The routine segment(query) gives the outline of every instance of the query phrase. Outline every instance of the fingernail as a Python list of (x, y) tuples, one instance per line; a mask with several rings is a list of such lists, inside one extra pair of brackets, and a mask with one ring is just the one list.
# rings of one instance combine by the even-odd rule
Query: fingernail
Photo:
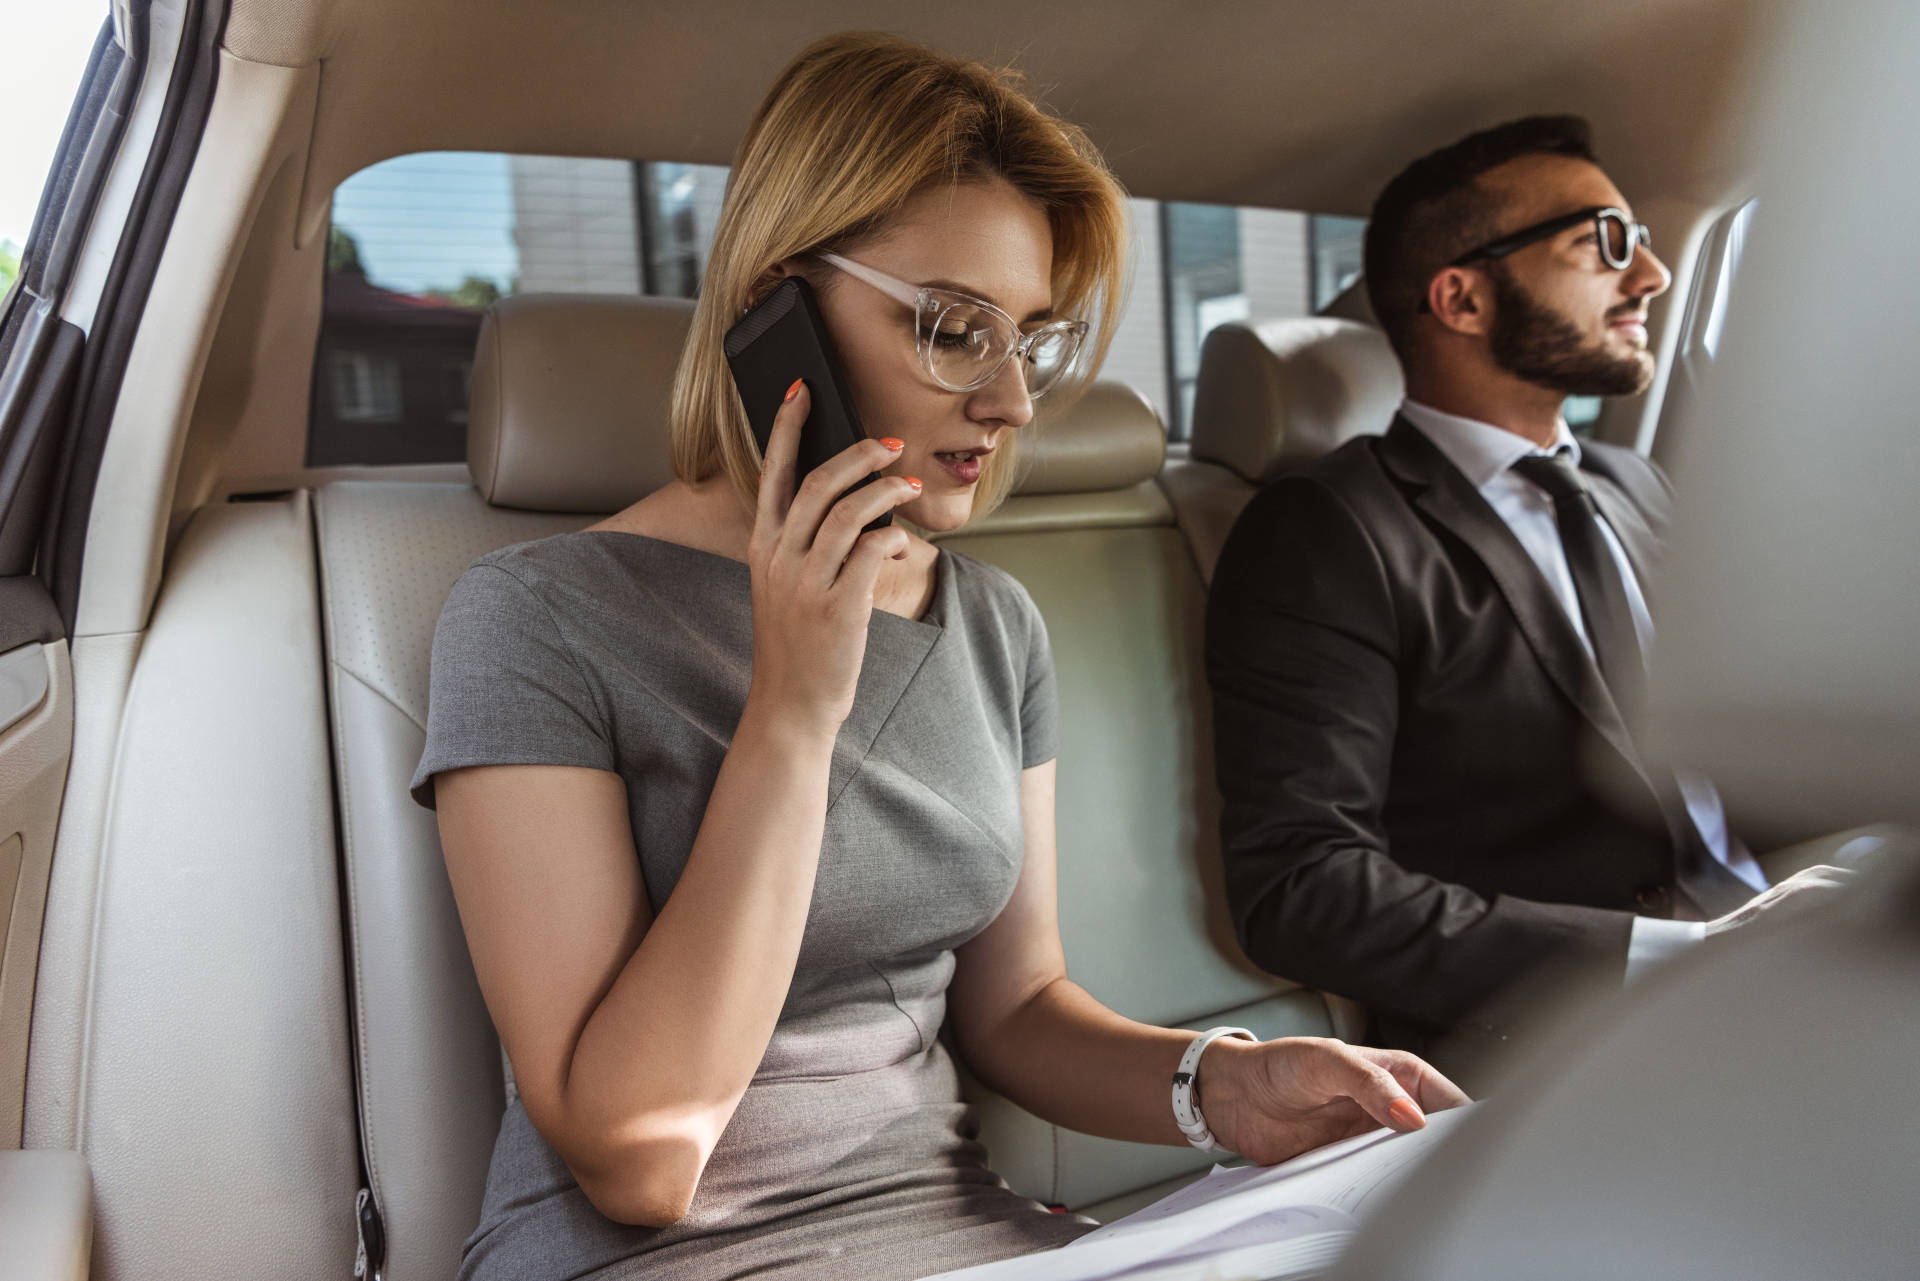
[(787, 390), (783, 398), (783, 402), (790, 402), (799, 392), (803, 384), (804, 379), (796, 379)]
[(1388, 1109), (1389, 1115), (1398, 1126), (1406, 1130), (1414, 1130), (1424, 1127), (1425, 1119), (1419, 1108), (1406, 1098), (1395, 1099)]
[(904, 441), (897, 438), (888, 437), (884, 438), (880, 438), (880, 443), (888, 449), (896, 452), (904, 449)]
[(917, 478), (911, 476), (903, 477), (913, 490), (920, 491), (923, 489), (923, 482)]

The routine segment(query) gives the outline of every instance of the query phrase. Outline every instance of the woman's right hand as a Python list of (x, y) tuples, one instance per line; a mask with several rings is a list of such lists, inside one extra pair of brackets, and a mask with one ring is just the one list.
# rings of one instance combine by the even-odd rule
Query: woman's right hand
[(882, 471), (899, 457), (898, 441), (862, 440), (815, 469), (796, 487), (796, 463), (801, 427), (810, 409), (810, 392), (797, 380), (777, 413), (762, 466), (755, 523), (747, 550), (751, 574), (753, 673), (747, 705), (800, 731), (832, 738), (852, 708), (881, 563), (908, 555), (909, 535), (897, 526), (861, 532), (876, 517), (918, 496), (920, 481), (887, 475), (851, 493), (844, 492), (869, 474)]

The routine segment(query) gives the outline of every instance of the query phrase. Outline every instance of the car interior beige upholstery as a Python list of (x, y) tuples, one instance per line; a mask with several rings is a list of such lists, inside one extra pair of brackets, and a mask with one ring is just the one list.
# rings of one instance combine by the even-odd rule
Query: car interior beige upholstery
[(0, 731), (0, 857), (0, 1150), (19, 1147), (22, 1139), (29, 1035), (44, 913), (51, 876), (56, 831), (73, 728), (73, 678), (67, 641), (31, 642), (0, 655), (0, 693), (18, 716)]
[(27, 1281), (88, 1281), (91, 1262), (93, 1202), (87, 1162), (79, 1153), (68, 1151), (0, 1151), (0, 1242), (4, 1242), (6, 1276)]
[[(431, 630), (455, 577), (485, 551), (592, 523), (577, 493), (611, 510), (636, 499), (665, 468), (664, 402), (672, 362), (632, 358), (642, 345), (677, 351), (691, 304), (639, 299), (551, 299), (500, 306), (489, 316), (473, 378), (500, 394), (476, 400), (470, 427), (496, 495), (540, 494), (559, 511), (516, 511), (485, 500), (477, 484), (334, 482), (315, 493), (343, 851), (346, 859), (360, 1121), (369, 1177), (387, 1229), (389, 1281), (450, 1275), (476, 1212), (503, 1096), (496, 1044), (476, 987), (441, 862), (433, 815), (411, 804), (405, 785), (424, 743)], [(1165, 435), (1152, 411), (1132, 389), (1103, 384), (1029, 440), (1032, 482), (1049, 493), (1016, 492), (990, 520), (947, 538), (946, 545), (1009, 569), (1027, 586), (1050, 623), (1064, 712), (1058, 814), (1062, 926), (1071, 969), (1095, 995), (1134, 1017), (1180, 1025), (1240, 1022), (1266, 1035), (1336, 1031), (1327, 1000), (1257, 973), (1238, 954), (1220, 897), (1210, 745), (1199, 637), (1202, 591), (1192, 557), (1156, 484)], [(1196, 1151), (1105, 1142), (1059, 1131), (978, 1090), (991, 1159), (1019, 1190), (1047, 1202), (1110, 1213), (1121, 1198), (1205, 1167), (1212, 1159)], [(561, 388), (569, 413), (540, 413), (539, 388)], [(637, 477), (628, 493), (609, 494), (605, 476)], [(586, 314), (599, 336), (574, 342)]]
[(1367, 325), (1331, 317), (1299, 317), (1224, 324), (1210, 331), (1203, 345), (1195, 392), (1192, 440), (1184, 457), (1170, 464), (1161, 477), (1207, 581), (1236, 518), (1252, 494), (1267, 482), (1334, 449), (1355, 436), (1382, 433), (1391, 422), (1405, 391), (1401, 371), (1382, 332)]
[(630, 447), (637, 434), (657, 432), (666, 420), (672, 383), (688, 323), (689, 308), (679, 299), (526, 294), (502, 299), (491, 308), (474, 360), (467, 457), (478, 494), (492, 506), (536, 511), (606, 513), (620, 508), (671, 480), (671, 468), (663, 451)]
[[(111, 761), (74, 760), (87, 779), (109, 779), (104, 795), (86, 794), (63, 811), (33, 1014), (25, 1146), (80, 1151), (90, 1170), (96, 1208), (92, 1252), (95, 1277), (284, 1276), (287, 1260), (351, 1258), (354, 1235), (349, 1209), (358, 1180), (347, 999), (312, 513), (304, 490), (267, 501), (210, 505), (197, 512), (180, 540), (149, 626), (132, 646), (97, 637), (88, 669), (76, 658), (76, 743), (111, 744)], [(89, 691), (124, 689), (125, 703), (102, 708)]]
[[(1140, 196), (1358, 214), (1403, 158), (1492, 120), (1550, 108), (1606, 119), (1610, 167), (1625, 188), (1722, 206), (1744, 177), (1716, 145), (1737, 102), (1758, 7), (1741, 0), (1633, 0), (1575, 10), (1498, 0), (1488, 12), (1520, 57), (1495, 59), (1468, 85), (1457, 70), (1485, 52), (1484, 31), (1445, 9), (1410, 10), (1391, 32), (1353, 5), (1238, 6), (1206, 20), (1175, 0), (905, 10), (884, 0), (775, 8), (742, 0), (585, 0), (564, 19), (512, 0), (232, 0), (211, 112), (132, 347), (96, 489), (68, 662), (43, 706), (0, 741), (5, 750), (52, 707), (74, 725), (63, 787), (36, 785), (59, 816), (32, 1005), (23, 1144), (78, 1152), (94, 1196), (93, 1277), (341, 1276), (351, 1258), (362, 1160), (388, 1212), (388, 1276), (445, 1276), (471, 1218), (500, 1102), (500, 1069), (444, 888), (432, 819), (403, 796), (424, 715), (427, 642), (448, 584), (481, 551), (577, 526), (645, 489), (645, 472), (581, 470), (578, 489), (552, 488), (543, 463), (624, 430), (604, 396), (665, 399), (657, 371), (569, 389), (526, 367), (498, 384), (582, 408), (585, 419), (543, 420), (543, 452), (526, 459), (498, 438), (468, 480), (458, 465), (384, 468), (379, 481), (347, 483), (304, 467), (330, 199), (343, 177), (388, 157), (428, 148), (725, 163), (777, 66), (823, 30), (885, 26), (964, 54), (1017, 61), (1107, 149), (1124, 184)], [(1357, 1030), (1351, 1010), (1246, 971), (1223, 926), (1194, 614), (1218, 544), (1255, 481), (1196, 450), (1160, 470), (1116, 455), (1104, 481), (1074, 480), (1075, 427), (1103, 414), (1150, 452), (1131, 393), (1098, 389), (1059, 428), (1034, 484), (953, 544), (1019, 573), (1050, 618), (1069, 723), (1060, 779), (1063, 924), (1077, 976), (1130, 1012), (1180, 1021), (1229, 1016), (1262, 1030)], [(1185, 1149), (1129, 1149), (1061, 1136), (981, 1095), (996, 1162), (1032, 1194), (1112, 1212), (1117, 1191), (1205, 1161)], [(1222, 76), (1252, 47), (1314, 49), (1283, 76)], [(0, 982), (0, 1043), (17, 1047), (14, 951)], [(86, 251), (104, 265), (119, 228), (100, 222)], [(24, 839), (13, 930), (37, 853)], [(554, 326), (601, 303), (579, 298), (549, 309)], [(653, 467), (641, 449), (614, 466)]]
[[(1338, 318), (1304, 317), (1258, 322), (1231, 322), (1217, 327), (1207, 336), (1195, 395), (1193, 457), (1222, 464), (1258, 486), (1282, 472), (1330, 451), (1355, 434), (1385, 431), (1405, 393), (1400, 367), (1380, 330)], [(1276, 422), (1285, 422), (1285, 432), (1274, 432)]]
[(1045, 414), (1049, 402), (1041, 401), (1033, 435), (1045, 438), (1042, 442), (1023, 442), (1027, 460), (1017, 488), (1023, 496), (1094, 492), (1122, 489), (1156, 475), (1165, 457), (1165, 432), (1149, 401), (1135, 389), (1119, 382), (1093, 384), (1073, 405), (1073, 412), (1055, 417)]
[[(355, 0), (237, 0), (225, 31), (225, 46), (243, 60), (286, 67), (326, 66), (309, 164), (302, 238), (324, 230), (328, 194), (348, 175), (383, 158), (413, 151), (464, 148), (557, 154), (646, 156), (725, 165), (768, 83), (797, 49), (826, 30), (898, 29), (941, 48), (1001, 62), (1015, 55), (1035, 85), (1071, 87), (1071, 115), (1106, 150), (1128, 189), (1165, 198), (1361, 214), (1383, 180), (1410, 157), (1491, 120), (1532, 110), (1576, 110), (1611, 119), (1610, 134), (1637, 142), (1611, 161), (1628, 189), (1677, 188), (1713, 168), (1718, 126), (1732, 109), (1757, 15), (1747, 0), (1624, 0), (1582, 8), (1506, 2), (1470, 22), (1447, 6), (1404, 6), (1384, 25), (1377, 10), (1348, 5), (1238, 5), (1207, 21), (1181, 0), (1059, 3), (1041, 9), (1008, 0), (906, 12), (889, 0), (842, 0), (832, 6), (768, 6), (755, 0), (579, 0), (559, 24), (542, 9), (500, 0), (418, 0), (396, 7)], [(1221, 73), (1248, 67), (1247, 50), (1313, 50), (1285, 61), (1286, 75)], [(1487, 58), (1487, 27), (1498, 23), (1498, 50), (1515, 55)]]

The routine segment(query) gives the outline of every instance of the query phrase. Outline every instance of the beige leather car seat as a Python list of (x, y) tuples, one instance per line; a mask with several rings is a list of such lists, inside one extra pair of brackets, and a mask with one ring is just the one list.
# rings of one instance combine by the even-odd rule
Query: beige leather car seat
[(1372, 326), (1330, 317), (1294, 317), (1274, 320), (1224, 323), (1207, 334), (1195, 389), (1192, 441), (1185, 456), (1170, 463), (1162, 478), (1205, 579), (1210, 582), (1213, 566), (1238, 514), (1257, 489), (1287, 471), (1314, 460), (1356, 436), (1384, 432), (1404, 395), (1402, 372), (1383, 334)]
[(424, 747), (431, 640), (438, 615), (455, 579), (479, 556), (498, 547), (581, 528), (669, 478), (660, 426), (692, 305), (677, 300), (520, 296), (496, 305), (483, 328), (473, 373), (468, 459), (474, 483), (355, 482), (326, 485), (314, 495), (345, 888), (362, 1158), (384, 1233), (387, 1281), (450, 1277), (474, 1223), (504, 1098), (501, 1056), (473, 974), (442, 862), (434, 815), (412, 803), (405, 787)]
[[(666, 481), (665, 405), (691, 307), (672, 300), (517, 296), (490, 312), (476, 358), (469, 442), (470, 485), (343, 481), (315, 494), (331, 712), (346, 885), (360, 1133), (372, 1198), (383, 1223), (388, 1281), (450, 1277), (476, 1215), (506, 1085), (445, 876), (433, 816), (410, 802), (405, 786), (424, 744), (431, 631), (453, 582), (474, 558), (503, 545), (582, 527)], [(1008, 569), (1029, 588), (1049, 623), (1060, 681), (1063, 723), (1058, 812), (1062, 929), (1071, 971), (1096, 996), (1131, 1016), (1178, 1026), (1240, 1022), (1267, 1036), (1348, 1031), (1321, 997), (1259, 974), (1240, 957), (1220, 898), (1210, 740), (1200, 648), (1203, 589), (1194, 556), (1158, 483), (1165, 434), (1149, 406), (1129, 388), (1104, 384), (1028, 438), (1030, 467), (1012, 498), (991, 518), (948, 539), (951, 547)], [(1198, 1151), (1107, 1142), (1056, 1130), (982, 1090), (975, 1092), (992, 1161), (1021, 1192), (1103, 1216), (1128, 1208), (1211, 1163)]]
[[(1100, 384), (1057, 421), (1041, 420), (1028, 443), (1033, 461), (1012, 497), (990, 517), (943, 539), (943, 545), (1005, 568), (1025, 585), (1047, 620), (1060, 687), (1062, 738), (1057, 785), (1060, 918), (1070, 974), (1097, 998), (1130, 1017), (1170, 1026), (1244, 1025), (1265, 1036), (1335, 1033), (1337, 1025), (1323, 997), (1266, 977), (1244, 960), (1233, 937), (1221, 886), (1217, 841), (1218, 808), (1201, 645), (1204, 591), (1196, 563), (1158, 479), (1165, 451), (1165, 432), (1147, 401), (1123, 384)], [(1193, 1149), (1115, 1143), (1048, 1126), (981, 1089), (973, 1091), (996, 1170), (1027, 1195), (1107, 1219), (1152, 1199), (1213, 1162)]]

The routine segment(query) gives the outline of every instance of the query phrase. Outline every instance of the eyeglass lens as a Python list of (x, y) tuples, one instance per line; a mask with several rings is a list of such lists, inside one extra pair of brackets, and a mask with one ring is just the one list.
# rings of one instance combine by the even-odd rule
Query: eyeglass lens
[[(968, 390), (985, 384), (993, 377), (1021, 337), (1004, 318), (975, 305), (957, 301), (944, 307), (922, 335), (933, 374), (942, 384), (956, 390)], [(1029, 348), (1023, 373), (1029, 395), (1037, 396), (1049, 387), (1069, 365), (1078, 343), (1072, 333), (1053, 329), (1043, 333)]]
[(1625, 269), (1631, 262), (1637, 244), (1650, 245), (1650, 233), (1644, 224), (1633, 223), (1611, 211), (1599, 214), (1598, 219), (1603, 238), (1602, 251), (1608, 265), (1618, 269)]

